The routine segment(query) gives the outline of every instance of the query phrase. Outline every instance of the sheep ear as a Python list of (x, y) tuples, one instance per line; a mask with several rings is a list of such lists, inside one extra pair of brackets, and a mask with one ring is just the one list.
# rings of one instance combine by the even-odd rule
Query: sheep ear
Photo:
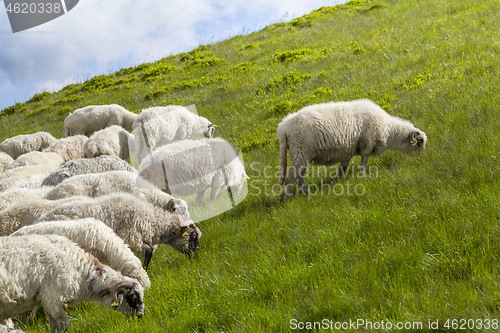
[(117, 284), (113, 287), (112, 292), (113, 298), (113, 302), (110, 306), (115, 310), (120, 306), (123, 301), (123, 290), (126, 289), (133, 289), (134, 285), (134, 283), (131, 284), (128, 282), (123, 281), (123, 282)]
[(112, 304), (111, 303), (111, 307), (115, 310), (120, 306), (123, 301), (123, 293), (118, 293), (114, 298), (114, 300)]
[(413, 131), (410, 136), (410, 142), (411, 146), (413, 146), (417, 145), (418, 140), (420, 137), (420, 132), (418, 131)]

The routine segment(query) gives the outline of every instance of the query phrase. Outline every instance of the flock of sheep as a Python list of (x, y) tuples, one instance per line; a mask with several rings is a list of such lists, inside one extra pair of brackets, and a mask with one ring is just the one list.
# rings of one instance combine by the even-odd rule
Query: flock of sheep
[[(69, 322), (65, 309), (84, 301), (93, 301), (128, 315), (144, 316), (144, 289), (150, 287), (147, 267), (158, 244), (168, 244), (176, 250), (189, 255), (198, 251), (201, 232), (191, 219), (186, 201), (175, 196), (196, 194), (197, 204), (202, 203), (206, 189), (211, 188), (210, 204), (222, 189), (237, 193), (248, 178), (243, 165), (231, 145), (221, 138), (213, 138), (216, 125), (180, 106), (155, 107), (143, 110), (138, 116), (117, 105), (87, 106), (74, 111), (64, 121), (66, 138), (57, 139), (43, 132), (13, 137), (0, 143), (0, 321), (0, 331), (14, 332), (10, 318), (18, 316), (25, 321), (41, 305), (49, 320), (52, 333), (67, 330)], [(425, 147), (426, 134), (407, 121), (393, 117), (369, 100), (312, 105), (286, 117), (278, 127), (277, 133), (280, 141), (281, 173), (278, 183), (285, 184), (285, 195), (290, 196), (294, 181), (304, 193), (307, 189), (304, 178), (308, 162), (324, 165), (341, 163), (339, 173), (344, 172), (352, 156), (361, 155), (364, 169), (370, 155), (377, 156), (387, 149), (417, 151)], [(287, 152), (292, 163), (287, 172)], [(189, 139), (196, 136), (203, 137), (197, 140)]]

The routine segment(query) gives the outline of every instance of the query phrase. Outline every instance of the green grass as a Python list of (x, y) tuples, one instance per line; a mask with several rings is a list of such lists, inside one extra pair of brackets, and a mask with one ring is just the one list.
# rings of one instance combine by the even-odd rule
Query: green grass
[[(5, 109), (0, 120), (0, 140), (19, 134), (45, 130), (60, 138), (64, 135), (63, 120), (72, 109), (88, 105), (117, 103), (136, 112), (151, 105), (196, 104), (198, 112), (220, 126), (215, 133), (241, 147), (250, 178), (247, 198), (233, 210), (199, 224), (203, 234), (199, 256), (190, 260), (165, 247), (160, 247), (151, 264), (152, 288), (146, 292), (147, 315), (139, 321), (106, 311), (104, 307), (88, 303), (67, 311), (72, 319), (69, 332), (289, 332), (291, 319), (307, 321), (363, 319), (390, 322), (422, 321), (425, 329), (429, 320), (439, 319), (442, 328), (447, 319), (500, 319), (499, 217), (500, 41), (498, 34), (500, 3), (492, 0), (472, 1), (403, 0), (355, 1), (339, 7), (324, 8), (291, 22), (272, 25), (259, 32), (200, 47), (195, 50), (65, 87), (57, 93), (35, 95), (30, 101)], [(428, 134), (427, 150), (413, 157), (392, 151), (368, 162), (372, 168), (368, 177), (349, 176), (341, 179), (330, 194), (297, 196), (284, 203), (276, 186), (279, 155), (276, 127), (285, 115), (311, 103), (370, 98), (392, 114), (410, 120)], [(312, 190), (332, 179), (317, 175), (313, 167), (307, 180)], [(47, 321), (41, 315), (31, 332), (47, 332)], [(360, 165), (359, 157), (351, 165)]]

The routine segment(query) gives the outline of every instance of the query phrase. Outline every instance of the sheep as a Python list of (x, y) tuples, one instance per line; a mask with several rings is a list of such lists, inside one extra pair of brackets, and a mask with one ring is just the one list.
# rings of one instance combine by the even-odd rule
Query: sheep
[(14, 159), (8, 154), (3, 152), (0, 152), (0, 173), (2, 173), (9, 168), (9, 166), (13, 163)]
[(0, 151), (6, 153), (15, 159), (21, 155), (33, 151), (41, 151), (47, 147), (56, 140), (52, 135), (46, 132), (39, 132), (31, 134), (20, 135), (4, 140), (0, 145)]
[(229, 188), (231, 194), (239, 192), (244, 182), (249, 179), (242, 163), (231, 145), (226, 141), (220, 138), (212, 138), (214, 139), (188, 140), (176, 142), (159, 148), (146, 157), (139, 167), (140, 175), (168, 193), (174, 195), (188, 195), (196, 192), (198, 203), (202, 202), (206, 189), (211, 187), (210, 200), (215, 200), (220, 190)]
[(41, 164), (37, 165), (31, 165), (20, 167), (14, 169), (10, 169), (1, 174), (0, 175), (0, 180), (6, 179), (11, 177), (20, 176), (24, 176), (36, 174), (43, 174), (47, 177), (51, 172), (51, 171), (57, 168), (56, 166), (49, 164)]
[(13, 204), (0, 212), (0, 236), (7, 236), (25, 226), (44, 221), (50, 221), (88, 218), (92, 217), (100, 220), (114, 230), (130, 247), (137, 256), (145, 255), (145, 268), (151, 258), (154, 245), (162, 243), (167, 244), (176, 250), (188, 255), (198, 252), (201, 232), (191, 221), (185, 221), (178, 215), (174, 215), (128, 193), (116, 193), (94, 199), (80, 196), (55, 201), (31, 198)]
[(117, 236), (114, 231), (99, 220), (91, 218), (71, 221), (56, 221), (40, 223), (23, 227), (10, 235), (10, 237), (23, 236), (33, 234), (43, 235), (44, 234), (53, 234), (63, 236), (76, 243), (83, 249), (96, 257), (99, 261), (124, 275), (134, 278), (140, 281), (144, 288), (149, 288), (151, 284), (149, 278), (140, 261), (133, 253), (120, 237)]
[(76, 244), (64, 237), (56, 235), (29, 235), (14, 237), (0, 237), (0, 319), (6, 319), (20, 314), (37, 306), (43, 307), (49, 319), (51, 333), (66, 331), (70, 323), (65, 311), (66, 305), (74, 306), (83, 301), (90, 301), (106, 305), (111, 310), (116, 310), (128, 316), (135, 314), (140, 317), (144, 315), (144, 289), (137, 280), (123, 275), (108, 266), (101, 264), (97, 258), (86, 252)]
[(25, 226), (34, 224), (45, 214), (50, 212), (58, 207), (63, 205), (66, 203), (75, 205), (79, 205), (81, 202), (89, 198), (83, 197), (72, 197), (67, 199), (63, 199), (55, 201), (46, 200), (42, 198), (33, 197), (24, 199), (24, 200), (13, 203), (6, 208), (0, 211), (0, 236), (7, 236)]
[[(425, 148), (425, 144), (427, 140), (426, 134), (408, 121), (388, 115), (381, 107), (369, 100), (364, 99), (345, 102), (327, 103), (308, 106), (284, 118), (277, 128), (277, 133), (280, 143), (280, 168), (279, 185), (285, 184), (285, 196), (291, 195), (291, 188), (296, 178), (299, 187), (304, 193), (308, 190), (304, 178), (309, 162), (320, 165), (332, 165), (340, 162), (339, 171), (335, 179), (347, 169), (350, 159), (356, 155), (361, 155), (361, 168), (365, 171), (369, 156), (378, 156), (388, 149), (399, 150), (403, 152), (418, 151)], [(289, 150), (292, 164), (285, 177), (287, 165), (287, 152)]]
[(83, 147), (85, 143), (88, 139), (88, 137), (84, 135), (76, 135), (66, 138), (62, 138), (57, 140), (44, 150), (44, 152), (50, 152), (57, 153), (63, 157), (65, 162), (75, 159), (82, 158), (84, 157)]
[(10, 165), (8, 169), (13, 169), (25, 166), (45, 164), (53, 165), (54, 167), (58, 167), (65, 163), (65, 161), (61, 155), (51, 152), (47, 152), (34, 151), (27, 153), (20, 156)]
[(175, 140), (183, 140), (195, 136), (202, 136), (207, 138), (211, 138), (217, 126), (213, 124), (208, 120), (191, 112), (184, 107), (172, 105), (164, 107), (153, 107), (142, 111), (133, 123), (134, 144), (128, 145), (133, 148), (134, 158), (140, 163), (145, 156), (156, 148), (169, 143)]
[(6, 208), (12, 204), (19, 201), (29, 198), (41, 198), (47, 194), (51, 189), (50, 187), (44, 187), (37, 189), (33, 189), (14, 187), (6, 190), (7, 191), (0, 192), (0, 211)]
[(31, 188), (37, 188), (41, 186), (41, 182), (46, 178), (46, 174), (31, 174), (33, 175), (21, 176), (14, 176), (4, 179), (0, 180), (0, 192), (7, 190), (14, 187)]
[(176, 198), (162, 191), (133, 172), (125, 171), (110, 171), (104, 173), (80, 175), (69, 178), (65, 180), (47, 193), (44, 198), (50, 200), (56, 200), (73, 196), (79, 196), (98, 197), (115, 192), (127, 192), (135, 195), (155, 205), (171, 212), (181, 214), (184, 220), (189, 220), (188, 205), (184, 200)]
[(118, 125), (131, 132), (133, 121), (137, 118), (137, 114), (132, 113), (121, 106), (116, 104), (112, 104), (110, 105), (95, 105), (82, 108), (76, 110), (67, 117), (64, 122), (66, 138), (67, 137), (80, 134), (89, 137), (95, 132), (104, 128), (114, 125)]
[[(145, 256), (144, 266), (147, 268), (154, 250), (154, 245), (161, 244), (167, 244), (176, 250), (189, 255), (198, 252), (201, 232), (191, 221), (184, 221), (179, 215), (175, 215), (127, 193), (115, 193), (97, 198), (75, 197), (52, 201), (55, 205), (49, 212), (39, 218), (36, 222), (87, 218), (92, 217), (100, 220), (116, 232), (137, 256)], [(37, 211), (27, 212), (15, 204), (0, 213), (0, 229), (16, 229), (37, 214)], [(39, 205), (42, 211), (45, 207), (47, 200), (40, 200)], [(16, 216), (16, 209), (20, 211)]]
[(84, 158), (72, 160), (55, 170), (42, 181), (42, 186), (56, 186), (64, 180), (70, 177), (83, 174), (98, 173), (115, 170), (124, 170), (132, 172), (137, 172), (130, 164), (116, 156), (108, 155), (104, 155), (93, 158)]
[(84, 157), (89, 158), (104, 155), (115, 155), (126, 161), (129, 157), (129, 141), (133, 143), (133, 135), (121, 127), (116, 125), (111, 126), (95, 132), (87, 141), (84, 145)]

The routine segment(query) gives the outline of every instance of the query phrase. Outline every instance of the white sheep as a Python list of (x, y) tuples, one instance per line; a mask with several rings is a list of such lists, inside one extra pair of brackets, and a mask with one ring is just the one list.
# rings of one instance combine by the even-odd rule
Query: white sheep
[(28, 198), (41, 198), (45, 196), (51, 189), (51, 187), (44, 187), (36, 189), (22, 188), (16, 186), (8, 189), (0, 193), (0, 211), (6, 208), (16, 202), (21, 201)]
[(26, 176), (36, 174), (43, 174), (47, 176), (51, 173), (51, 171), (58, 167), (50, 164), (40, 164), (38, 165), (31, 165), (20, 167), (13, 169), (9, 169), (1, 174), (0, 175), (0, 180), (6, 179), (11, 177), (20, 176)]
[(133, 150), (135, 160), (139, 162), (150, 152), (159, 147), (175, 140), (183, 140), (195, 136), (211, 138), (217, 126), (212, 124), (210, 121), (189, 111), (186, 107), (172, 105), (164, 107), (153, 107), (142, 111), (133, 123), (133, 133), (134, 143), (129, 145)]
[(131, 132), (133, 121), (137, 118), (137, 114), (132, 113), (121, 106), (116, 104), (112, 104), (110, 105), (95, 105), (82, 108), (76, 110), (67, 117), (64, 122), (66, 137), (74, 135), (86, 135), (87, 137), (91, 136), (94, 132), (113, 125), (118, 125)]
[(54, 209), (66, 203), (70, 204), (77, 205), (82, 201), (86, 200), (89, 198), (81, 196), (82, 197), (72, 197), (67, 199), (63, 199), (55, 201), (47, 200), (40, 198), (33, 197), (24, 199), (20, 201), (13, 203), (6, 208), (0, 211), (0, 236), (7, 236), (25, 226), (34, 224), (45, 214), (49, 213)]
[(144, 316), (144, 290), (140, 283), (135, 279), (127, 277), (107, 266), (100, 263), (98, 259), (86, 252), (73, 242), (64, 237), (56, 235), (29, 235), (16, 237), (0, 237), (0, 319), (5, 319), (16, 316), (37, 306), (42, 306), (49, 319), (51, 333), (66, 331), (70, 324), (65, 309), (65, 305), (74, 306), (83, 301), (90, 301), (106, 305), (111, 310), (116, 310), (128, 316), (134, 314)]
[(14, 176), (10, 177), (0, 180), (0, 192), (7, 190), (14, 187), (31, 188), (37, 188), (41, 186), (41, 182), (46, 178), (46, 174), (30, 174), (32, 175), (18, 176)]
[(189, 195), (196, 192), (198, 202), (202, 202), (206, 189), (211, 188), (211, 201), (215, 200), (220, 190), (229, 188), (231, 192), (238, 193), (244, 183), (248, 178), (242, 163), (232, 146), (226, 141), (220, 138), (191, 140), (180, 141), (163, 146), (154, 151), (144, 159), (139, 168), (140, 175), (144, 178), (163, 190), (173, 195)]
[(21, 155), (10, 165), (9, 169), (13, 169), (26, 166), (45, 164), (53, 165), (54, 167), (58, 167), (65, 163), (64, 157), (56, 153), (50, 152), (33, 151), (28, 153)]
[[(425, 148), (425, 144), (427, 140), (426, 134), (408, 121), (388, 115), (381, 107), (369, 100), (365, 99), (356, 101), (326, 103), (308, 106), (284, 118), (282, 122), (278, 125), (277, 134), (280, 141), (280, 171), (279, 184), (285, 183), (285, 195), (290, 195), (293, 184), (296, 179), (299, 187), (305, 192), (307, 188), (304, 178), (309, 162), (320, 165), (332, 165), (340, 162), (338, 176), (344, 173), (352, 157), (358, 155), (362, 156), (361, 163), (362, 169), (365, 170), (369, 156), (378, 156), (387, 149), (398, 150), (405, 152), (418, 151)], [(285, 177), (287, 165), (287, 151), (289, 151), (292, 163)]]
[(2, 173), (6, 170), (7, 170), (14, 160), (9, 154), (2, 152), (0, 152), (0, 173)]
[(168, 194), (163, 192), (155, 186), (144, 179), (135, 172), (123, 171), (110, 171), (102, 173), (79, 175), (66, 179), (48, 192), (44, 198), (50, 200), (56, 200), (76, 196), (98, 197), (117, 192), (126, 192), (134, 195), (168, 211), (182, 215), (184, 220), (189, 220), (188, 205), (184, 200), (175, 198)]
[(55, 170), (43, 180), (42, 185), (45, 186), (56, 186), (64, 180), (70, 177), (83, 174), (99, 173), (116, 170), (124, 170), (132, 172), (137, 172), (130, 164), (116, 156), (110, 155), (103, 155), (95, 158), (84, 158), (72, 160)]
[(99, 220), (91, 218), (69, 221), (55, 221), (40, 223), (23, 227), (10, 235), (10, 237), (34, 234), (42, 235), (45, 234), (53, 234), (63, 236), (76, 243), (83, 249), (97, 258), (100, 262), (125, 275), (139, 280), (145, 288), (149, 288), (151, 284), (149, 278), (140, 261), (134, 254), (121, 238), (116, 235), (114, 231)]
[(14, 160), (21, 155), (33, 151), (41, 151), (47, 147), (56, 140), (52, 135), (46, 132), (39, 132), (31, 134), (20, 135), (4, 140), (0, 145), (0, 152), (4, 152), (10, 155)]
[(129, 157), (129, 141), (133, 143), (133, 135), (121, 127), (116, 125), (114, 125), (95, 132), (87, 141), (84, 146), (84, 157), (89, 158), (104, 155), (115, 155), (126, 161)]
[(11, 205), (0, 212), (0, 236), (7, 236), (23, 227), (37, 222), (89, 218), (95, 218), (100, 220), (116, 232), (125, 242), (137, 256), (145, 255), (145, 267), (150, 261), (154, 245), (162, 243), (169, 245), (177, 251), (188, 254), (195, 253), (199, 250), (199, 240), (202, 232), (190, 221), (184, 221), (179, 215), (175, 215), (127, 193), (116, 193), (109, 195), (94, 199), (81, 196), (52, 201), (50, 200), (29, 198)]
[(45, 152), (50, 152), (57, 153), (63, 157), (65, 162), (75, 159), (82, 158), (84, 157), (83, 147), (85, 143), (88, 139), (88, 137), (84, 135), (76, 135), (71, 137), (63, 138), (59, 139), (52, 143), (50, 146), (43, 150)]
[[(198, 251), (201, 232), (191, 221), (184, 221), (179, 215), (175, 215), (127, 193), (115, 193), (97, 198), (71, 197), (73, 198), (51, 201), (57, 204), (50, 212), (40, 217), (36, 222), (87, 218), (92, 217), (100, 220), (116, 232), (125, 242), (137, 256), (145, 256), (144, 267), (148, 265), (154, 250), (154, 245), (161, 244), (167, 244), (178, 251), (190, 255)], [(0, 211), (0, 229), (2, 225), (2, 215), (6, 216), (5, 212), (11, 210), (16, 204), (3, 211)], [(16, 215), (9, 220), (4, 220), (6, 224), (15, 223)], [(30, 214), (25, 214), (27, 219), (31, 218)]]

